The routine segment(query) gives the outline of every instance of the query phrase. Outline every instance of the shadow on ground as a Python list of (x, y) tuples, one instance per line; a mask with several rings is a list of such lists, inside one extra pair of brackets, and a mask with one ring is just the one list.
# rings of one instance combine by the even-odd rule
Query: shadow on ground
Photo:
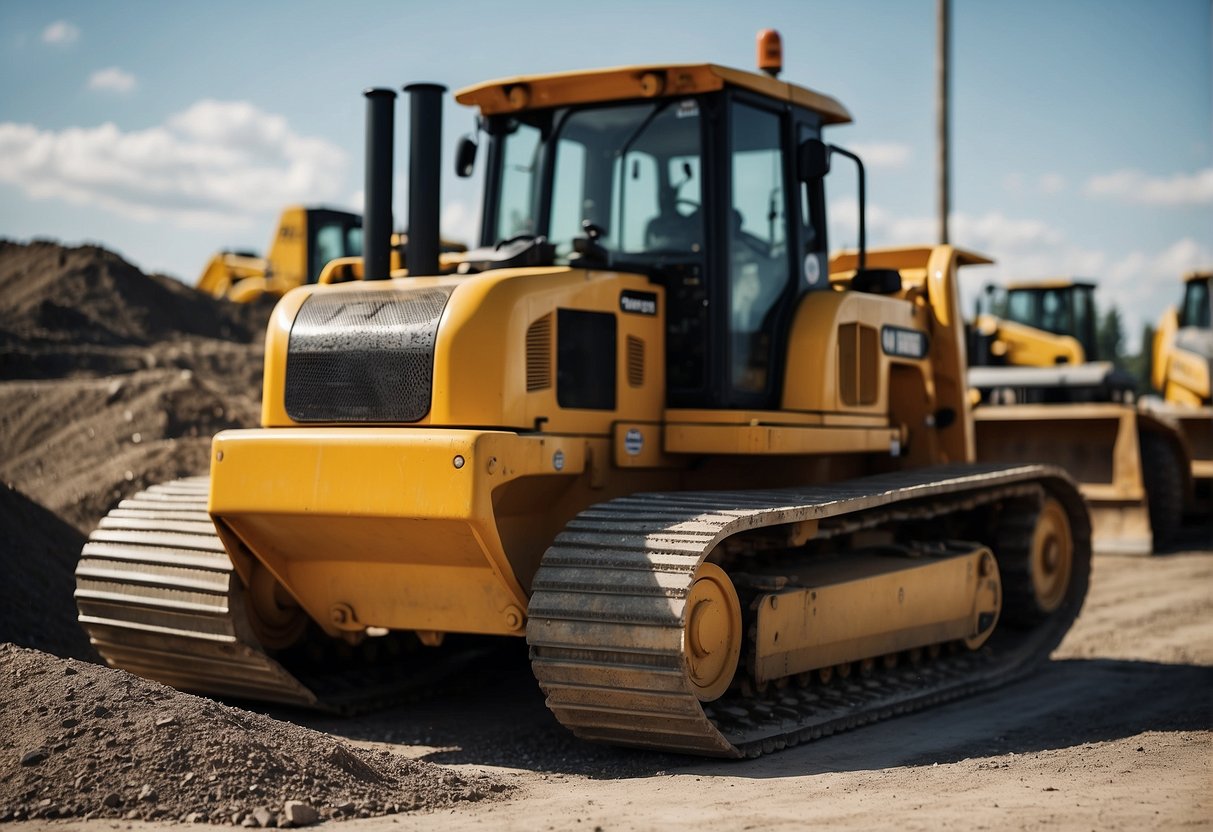
[(753, 761), (713, 761), (582, 743), (559, 725), (544, 706), (542, 695), (529, 671), (524, 649), (510, 648), (479, 670), (477, 678), (437, 698), (349, 719), (324, 718), (296, 713), (290, 717), (323, 731), (361, 741), (419, 747), (422, 758), (435, 763), (484, 765), (603, 778), (642, 776), (671, 771), (751, 777), (767, 777), (948, 763), (970, 758), (1018, 754), (1121, 739), (1143, 733), (1213, 729), (1213, 668), (1139, 661), (1065, 659), (1051, 662), (1030, 678), (995, 692), (841, 734)]

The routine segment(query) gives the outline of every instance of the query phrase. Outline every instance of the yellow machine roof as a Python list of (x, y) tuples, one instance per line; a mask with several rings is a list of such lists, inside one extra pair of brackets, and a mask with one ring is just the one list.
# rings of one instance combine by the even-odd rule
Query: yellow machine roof
[(1086, 287), (1095, 288), (1097, 284), (1093, 281), (1067, 277), (1056, 277), (1030, 280), (1020, 280), (1008, 282), (1005, 288), (1009, 290), (1036, 289), (1063, 289), (1075, 287)]
[(807, 108), (821, 115), (825, 125), (851, 122), (850, 112), (833, 97), (764, 75), (732, 69), (714, 64), (662, 64), (611, 68), (541, 75), (519, 76), (481, 83), (457, 91), (455, 97), (460, 104), (478, 107), (486, 115), (574, 104), (638, 98), (687, 95), (720, 90), (727, 84), (747, 89), (765, 96)]
[(1213, 278), (1213, 270), (1208, 270), (1204, 271), (1194, 271), (1187, 274), (1183, 278), (1185, 283), (1207, 280)]
[[(885, 247), (867, 249), (865, 257), (865, 265), (870, 268), (919, 269), (926, 268), (935, 247), (931, 246), (907, 246), (903, 247)], [(830, 255), (829, 267), (830, 273), (853, 271), (858, 267), (858, 250), (842, 250)], [(957, 257), (957, 264), (961, 266), (994, 264), (994, 260), (978, 252), (953, 246)]]

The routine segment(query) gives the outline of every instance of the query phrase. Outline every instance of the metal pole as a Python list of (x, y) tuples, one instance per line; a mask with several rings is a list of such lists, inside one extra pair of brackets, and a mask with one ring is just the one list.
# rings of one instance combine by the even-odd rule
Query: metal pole
[(938, 231), (939, 244), (949, 243), (948, 218), (950, 207), (949, 105), (950, 21), (950, 0), (936, 0), (936, 26), (937, 32), (936, 79), (937, 189)]
[(364, 275), (365, 280), (383, 280), (389, 278), (392, 223), (392, 194), (395, 92), (389, 89), (375, 88), (363, 91), (367, 101), (363, 239)]
[(405, 86), (404, 91), (410, 95), (410, 135), (408, 233), (406, 263), (410, 276), (439, 274), (440, 234), (440, 184), (442, 97), (447, 88), (439, 84), (418, 83)]

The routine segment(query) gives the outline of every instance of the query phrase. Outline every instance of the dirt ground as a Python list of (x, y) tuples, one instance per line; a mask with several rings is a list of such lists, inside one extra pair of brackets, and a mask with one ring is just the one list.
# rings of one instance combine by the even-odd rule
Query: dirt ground
[[(509, 775), (519, 788), (509, 801), (399, 819), (390, 829), (576, 829), (633, 830), (684, 827), (700, 829), (991, 829), (1112, 830), (1211, 828), (1213, 817), (1213, 551), (1188, 551), (1150, 559), (1109, 557), (1098, 561), (1086, 609), (1045, 670), (1005, 690), (836, 736), (748, 762), (707, 762), (579, 747), (564, 740), (523, 672), (498, 679), (491, 691), (475, 692), (417, 715), (387, 714), (323, 728), (377, 746), (377, 738), (397, 750), (474, 771), (488, 770)], [(360, 830), (386, 829), (389, 821), (359, 823)]]
[[(700, 829), (1002, 829), (1213, 829), (1213, 533), (1193, 531), (1181, 551), (1147, 559), (1105, 557), (1097, 560), (1088, 604), (1071, 633), (1041, 673), (1005, 689), (745, 762), (708, 761), (588, 745), (571, 736), (547, 713), (521, 643), (508, 643), (465, 684), (436, 698), (347, 720), (279, 708), (253, 712), (217, 705), (85, 663), (97, 659), (74, 625), (71, 572), (84, 535), (111, 506), (149, 483), (204, 471), (208, 435), (223, 427), (256, 424), (262, 310), (230, 308), (138, 270), (102, 249), (0, 243), (0, 482), (0, 640), (44, 652), (0, 646), (0, 822), (20, 817), (13, 828), (179, 829), (191, 822), (256, 823), (284, 820), (283, 798), (305, 791), (326, 818), (344, 818), (342, 829), (630, 830), (693, 826)], [(356, 758), (379, 771), (373, 794), (341, 778), (365, 771)], [(185, 775), (206, 770), (206, 788)], [(22, 765), (21, 758), (40, 750), (46, 756)], [(112, 792), (119, 805), (97, 809)]]

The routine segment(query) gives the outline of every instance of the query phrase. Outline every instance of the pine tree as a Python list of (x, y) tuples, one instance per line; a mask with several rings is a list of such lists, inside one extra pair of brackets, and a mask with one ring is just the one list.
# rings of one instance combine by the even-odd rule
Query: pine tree
[(1125, 357), (1122, 351), (1124, 344), (1124, 334), (1122, 317), (1117, 306), (1113, 303), (1103, 315), (1099, 317), (1096, 329), (1096, 338), (1098, 353), (1105, 360), (1112, 361), (1118, 366), (1124, 366)]

